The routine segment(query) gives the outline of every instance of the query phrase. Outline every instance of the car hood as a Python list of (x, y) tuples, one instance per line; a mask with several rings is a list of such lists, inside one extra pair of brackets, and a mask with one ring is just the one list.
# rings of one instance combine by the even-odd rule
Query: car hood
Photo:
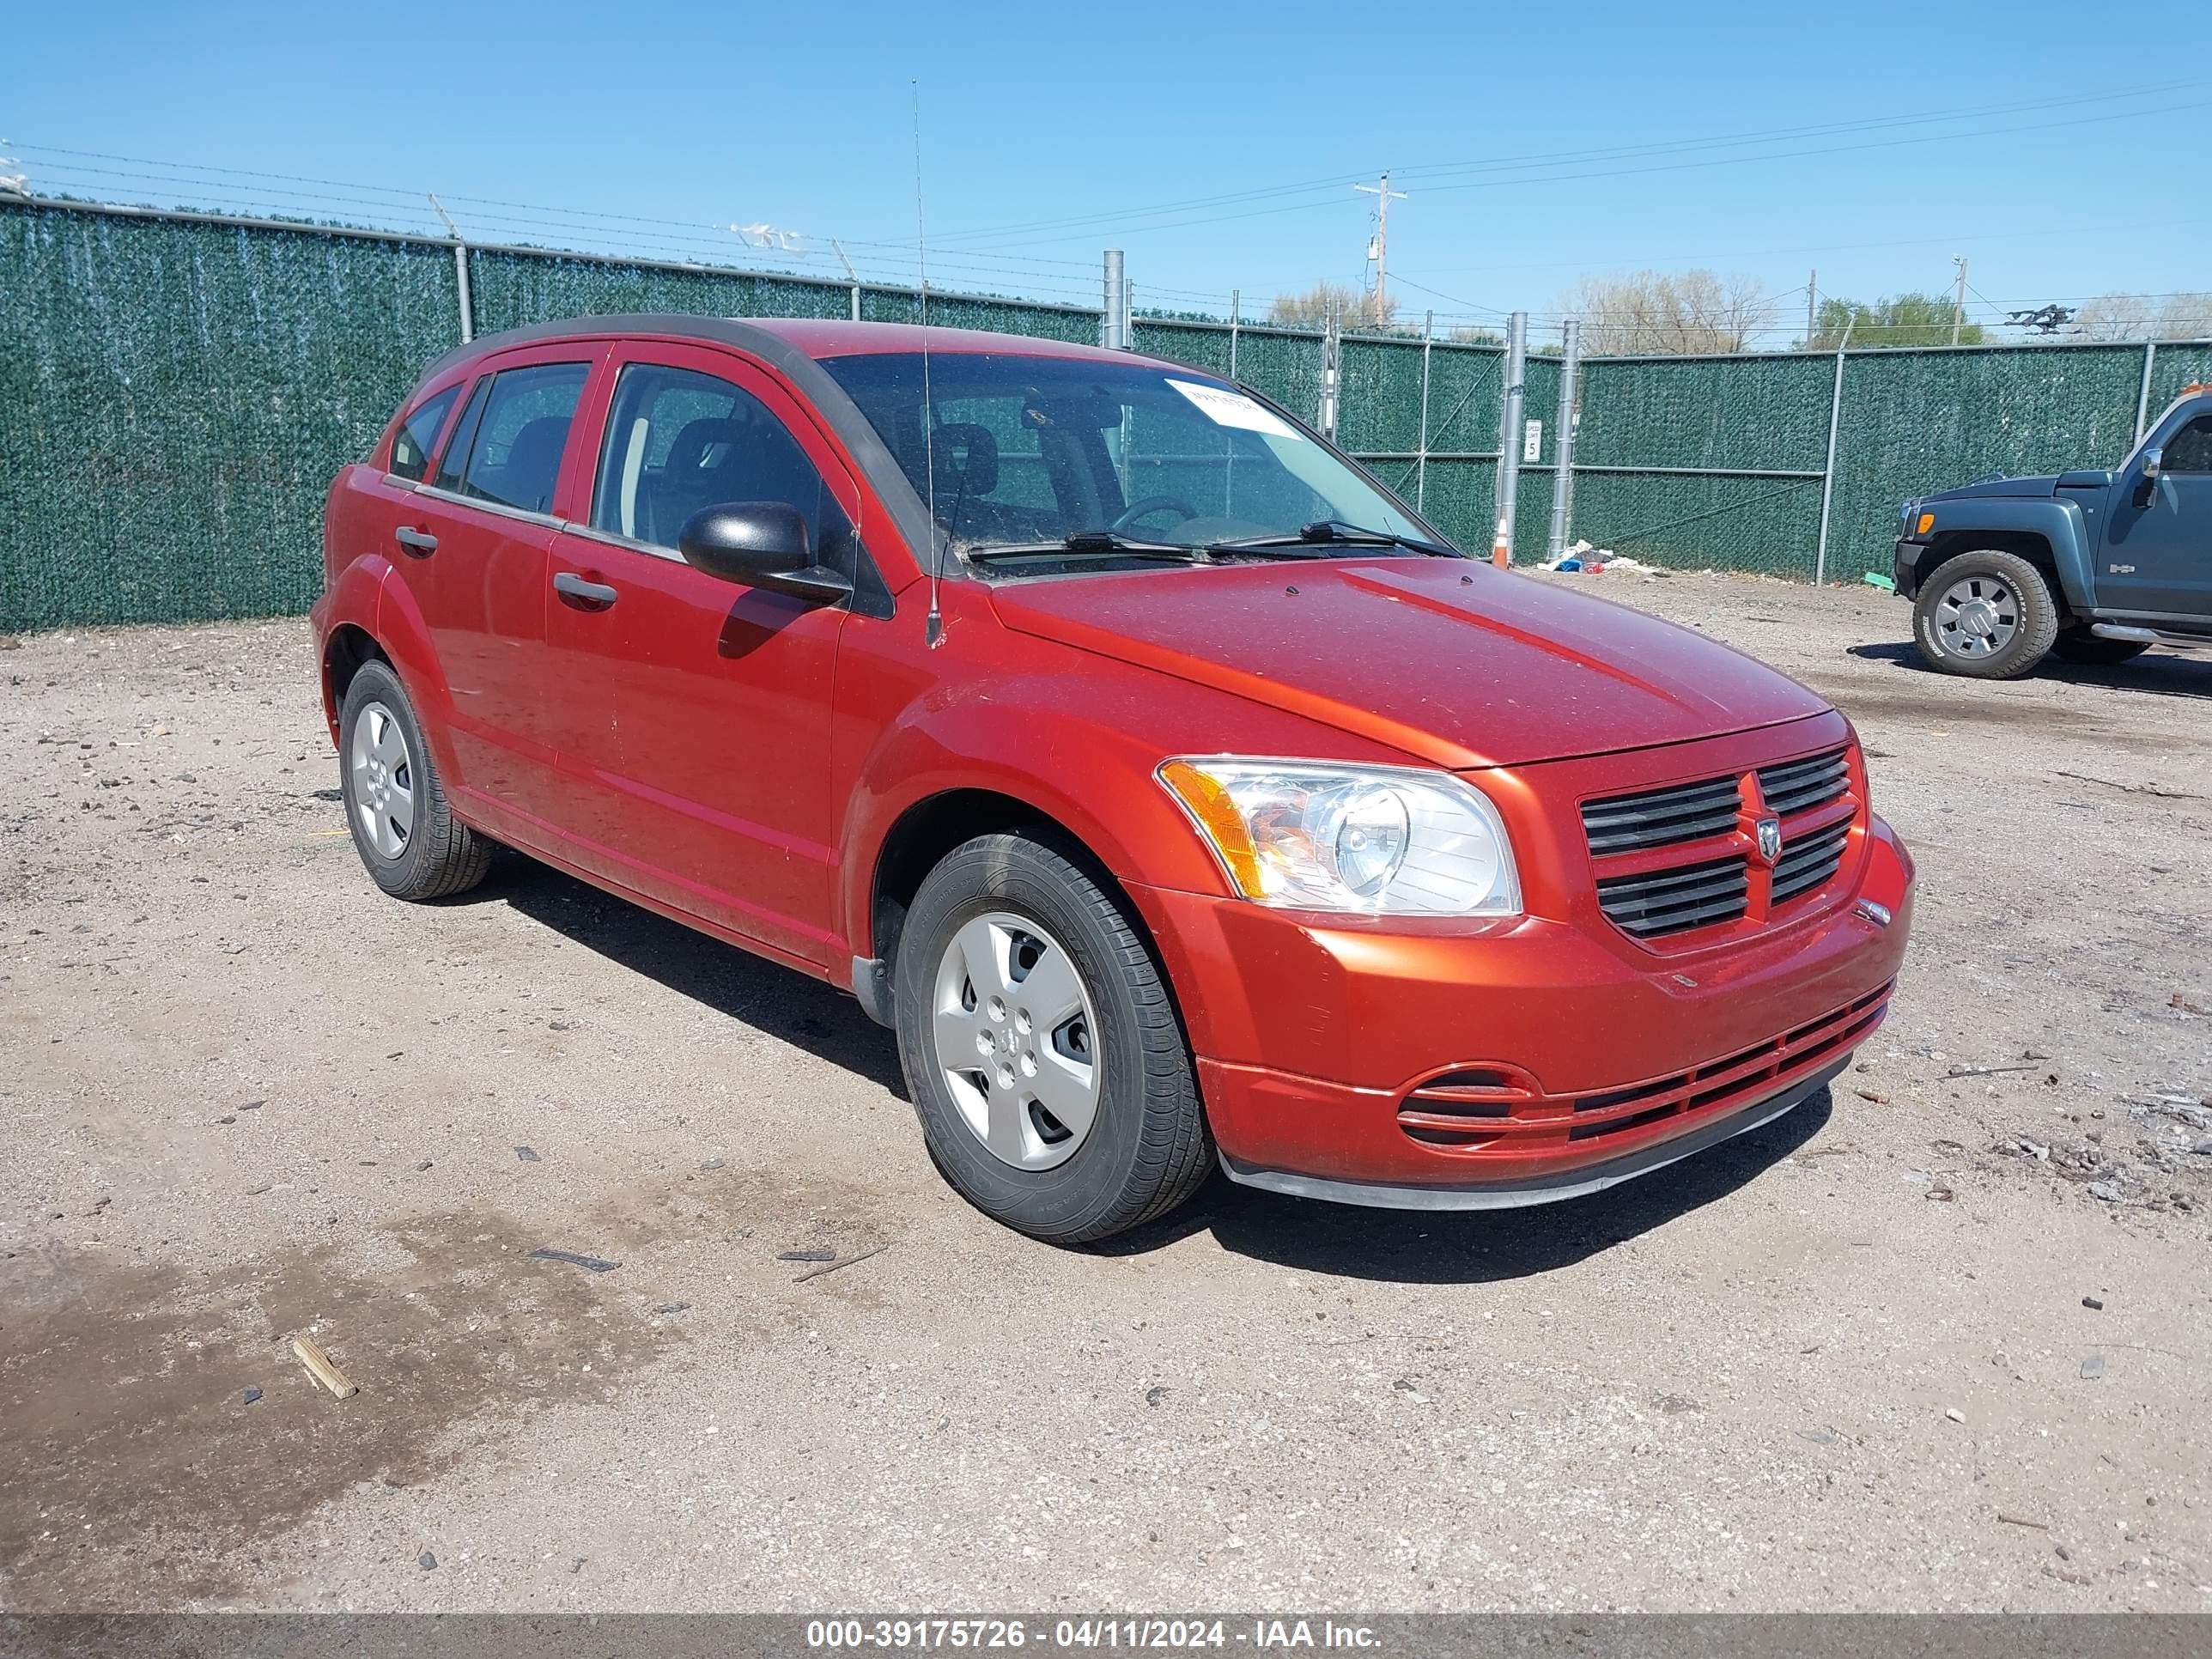
[(1693, 632), (1614, 604), (1465, 561), (1425, 557), (1186, 568), (998, 584), (991, 597), (1006, 626), (1288, 710), (1451, 769), (1516, 764), (1691, 740), (1797, 720), (1826, 711), (1824, 700), (1752, 659)]
[(1921, 498), (1929, 501), (1988, 497), (2048, 497), (2055, 495), (2059, 477), (2056, 474), (1985, 480), (1937, 492)]

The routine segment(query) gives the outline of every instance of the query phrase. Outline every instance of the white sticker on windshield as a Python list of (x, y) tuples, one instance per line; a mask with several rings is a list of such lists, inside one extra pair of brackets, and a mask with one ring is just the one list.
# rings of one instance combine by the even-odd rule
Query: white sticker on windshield
[(1253, 430), (1267, 435), (1297, 440), (1300, 435), (1296, 429), (1249, 397), (1231, 390), (1170, 378), (1168, 382), (1212, 422), (1220, 426)]

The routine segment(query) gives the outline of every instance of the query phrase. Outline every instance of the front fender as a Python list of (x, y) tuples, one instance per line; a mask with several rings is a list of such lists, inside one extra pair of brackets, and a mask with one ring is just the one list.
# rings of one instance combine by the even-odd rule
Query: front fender
[(1111, 720), (1113, 703), (1084, 677), (1048, 674), (1012, 679), (988, 690), (923, 698), (889, 726), (866, 757), (853, 788), (841, 848), (842, 932), (856, 951), (872, 950), (874, 873), (892, 830), (908, 811), (933, 797), (959, 790), (985, 790), (1024, 802), (1077, 836), (1125, 886), (1135, 884), (1215, 894), (1229, 890), (1212, 853), (1152, 773), (1164, 756), (1157, 735), (1141, 738)]
[[(1953, 539), (1962, 533), (1970, 539), (1976, 532), (2038, 536), (2048, 544), (2063, 598), (2072, 609), (2087, 611), (2094, 604), (2091, 556), (2092, 535), (2078, 501), (2064, 499), (1984, 497), (1924, 503), (1937, 516), (1933, 532), (1946, 552), (1968, 550)], [(1914, 587), (1934, 568), (1925, 548), (1914, 562)]]

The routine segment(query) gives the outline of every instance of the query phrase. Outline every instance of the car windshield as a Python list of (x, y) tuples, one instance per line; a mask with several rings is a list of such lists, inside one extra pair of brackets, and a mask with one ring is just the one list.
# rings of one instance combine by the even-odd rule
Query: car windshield
[(1261, 543), (1321, 556), (1337, 545), (1401, 538), (1436, 551), (1434, 533), (1298, 426), (1226, 382), (1200, 371), (1084, 357), (950, 351), (930, 354), (926, 415), (923, 364), (919, 353), (865, 354), (824, 359), (822, 365), (852, 398), (923, 500), (932, 499), (929, 457), (933, 453), (935, 517), (955, 548), (983, 562), (994, 550), (1113, 557), (1257, 554), (1224, 543)]

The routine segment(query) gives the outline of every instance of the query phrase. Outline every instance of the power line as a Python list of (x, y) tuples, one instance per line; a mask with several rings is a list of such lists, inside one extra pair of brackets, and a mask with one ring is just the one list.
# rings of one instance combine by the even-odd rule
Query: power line
[[(1452, 162), (1416, 164), (1391, 169), (1402, 177), (1419, 177), (1636, 158), (1644, 155), (1817, 137), (1850, 131), (1934, 124), (2137, 98), (2191, 88), (2198, 83), (2179, 82), (2082, 97), (1972, 106), (1944, 112), (1923, 112), (1814, 125), (1765, 129), (1735, 134)], [(1346, 185), (1358, 183), (1363, 176), (1355, 173), (1139, 206), (982, 227), (948, 234), (957, 240), (1007, 234), (1121, 224), (1137, 218), (1208, 207), (1226, 206), (1297, 194), (1323, 193), (1326, 198), (1311, 205), (1327, 205)]]

